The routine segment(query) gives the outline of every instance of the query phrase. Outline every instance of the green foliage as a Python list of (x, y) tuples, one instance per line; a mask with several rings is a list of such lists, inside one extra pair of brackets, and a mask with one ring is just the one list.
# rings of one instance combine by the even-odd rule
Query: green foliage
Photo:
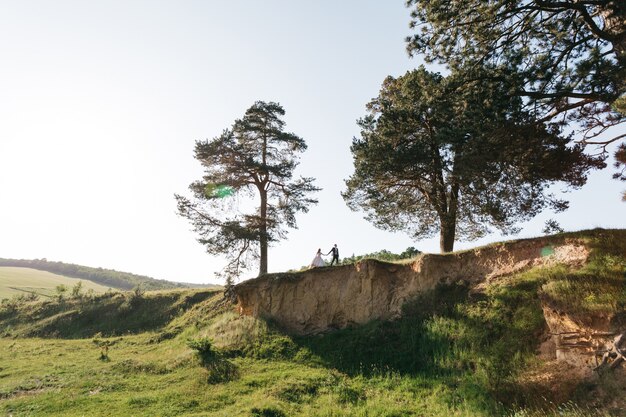
[(208, 362), (215, 358), (217, 354), (212, 348), (212, 344), (209, 338), (205, 337), (203, 338), (195, 339), (191, 339), (187, 341), (187, 346), (196, 351), (199, 356), (203, 362)]
[(62, 301), (64, 297), (64, 295), (67, 291), (68, 289), (64, 284), (60, 284), (55, 287), (55, 288), (57, 295), (57, 299), (58, 301)]
[(374, 259), (382, 261), (390, 262), (411, 259), (422, 253), (414, 247), (407, 247), (401, 254), (396, 254), (384, 249), (380, 251), (357, 256), (353, 255), (349, 257), (345, 257), (341, 260), (341, 264), (352, 264), (364, 259)]
[(287, 417), (287, 415), (281, 410), (277, 408), (273, 407), (269, 407), (259, 408), (255, 407), (251, 409), (251, 417)]
[(137, 285), (133, 290), (126, 294), (126, 300), (125, 307), (131, 309), (137, 308), (143, 301), (145, 296), (145, 292), (141, 286)]
[(111, 293), (98, 295), (91, 299), (67, 299), (62, 303), (46, 301), (38, 303), (28, 303), (11, 313), (0, 308), (1, 329), (9, 329), (12, 335), (27, 336), (77, 338), (90, 337), (98, 333), (107, 336), (113, 336), (161, 329), (176, 316), (184, 313), (196, 303), (211, 297), (221, 297), (221, 292), (195, 291), (188, 290), (189, 292), (152, 293), (142, 298), (140, 302), (130, 294)]
[(587, 245), (592, 249), (588, 261), (583, 267), (574, 270), (563, 268), (553, 269), (547, 281), (541, 288), (541, 296), (545, 302), (577, 317), (584, 322), (598, 316), (603, 316), (607, 317), (624, 315), (624, 310), (626, 306), (626, 252), (626, 234), (620, 230), (611, 231), (600, 229), (572, 234), (569, 236), (579, 236), (587, 241)]
[(624, 271), (626, 271), (626, 258), (608, 254), (595, 256), (593, 260), (584, 267), (576, 271), (562, 270), (558, 274), (552, 275), (550, 279), (541, 289), (545, 301), (569, 313), (580, 317), (584, 320), (599, 315), (614, 315), (624, 311), (626, 304), (626, 287)]
[(206, 380), (209, 384), (221, 383), (231, 381), (239, 377), (238, 367), (222, 356), (221, 353), (213, 348), (212, 343), (209, 338), (205, 337), (195, 339), (191, 339), (187, 341), (187, 346), (195, 350), (202, 364), (207, 371)]
[[(425, 294), (406, 306), (401, 319), (391, 322), (374, 322), (362, 327), (344, 330), (318, 337), (297, 339), (297, 343), (307, 348), (325, 364), (353, 376), (362, 375), (373, 377), (396, 373), (455, 386), (459, 395), (480, 400), (475, 406), (495, 410), (499, 401), (513, 401), (523, 394), (516, 395), (516, 376), (528, 363), (537, 345), (537, 334), (542, 331), (545, 325), (537, 293), (542, 281), (535, 277), (520, 276), (508, 284), (491, 288), (486, 293), (469, 296), (467, 287), (462, 284), (439, 288), (434, 292)], [(484, 402), (489, 396), (494, 400)]]
[[(618, 179), (622, 181), (626, 181), (626, 144), (621, 144), (615, 152), (614, 156), (615, 160), (614, 167), (619, 170), (613, 175), (613, 179)], [(623, 193), (623, 201), (626, 201), (626, 190)], [(626, 96), (624, 100), (626, 102)], [(626, 114), (626, 111), (623, 113)]]
[(623, 95), (613, 102), (612, 105), (614, 110), (626, 116), (626, 95)]
[[(416, 29), (414, 35), (407, 38), (409, 53), (423, 54), (427, 62), (436, 61), (448, 65), (451, 69), (489, 67), (488, 78), (500, 80), (505, 79), (513, 85), (510, 93), (528, 98), (527, 105), (540, 119), (549, 120), (557, 116), (564, 121), (575, 121), (585, 133), (580, 139), (588, 140), (603, 132), (607, 128), (624, 122), (626, 116), (610, 106), (626, 93), (626, 49), (624, 43), (624, 22), (626, 11), (621, 2), (608, 1), (594, 2), (552, 2), (517, 0), (496, 0), (487, 2), (479, 0), (452, 0), (448, 1), (408, 0), (407, 4), (411, 9), (411, 27)], [(619, 135), (611, 140), (620, 140)]]
[[(206, 246), (208, 253), (226, 256), (228, 262), (223, 272), (229, 286), (251, 262), (260, 259), (260, 275), (267, 273), (267, 249), (269, 244), (285, 237), (287, 228), (296, 228), (296, 212), (307, 212), (310, 205), (318, 203), (308, 195), (320, 189), (313, 185), (314, 178), (292, 178), (299, 159), (298, 154), (306, 150), (307, 146), (304, 140), (292, 133), (284, 132), (284, 110), (278, 103), (257, 101), (245, 113), (243, 118), (235, 121), (232, 127), (213, 139), (196, 142), (195, 156), (205, 169), (201, 180), (190, 185), (190, 189), (194, 194), (193, 200), (176, 194), (179, 214), (190, 221), (199, 237), (197, 241)], [(258, 197), (258, 208), (251, 213), (236, 214), (237, 201), (233, 196)]]
[(587, 172), (592, 168), (604, 166), (602, 159), (586, 155), (581, 146), (568, 146), (569, 138), (561, 136), (560, 126), (537, 124), (530, 112), (523, 110), (521, 99), (511, 96), (507, 83), (483, 80), (479, 71), (470, 76), (456, 71), (446, 77), (427, 71), (422, 67), (397, 78), (387, 77), (378, 96), (367, 105), (369, 114), (360, 120), (361, 137), (354, 139), (351, 147), (355, 171), (346, 182), (347, 188), (342, 194), (351, 209), (364, 211), (368, 220), (381, 229), (408, 233), (417, 240), (439, 232), (442, 252), (451, 252), (456, 238), (470, 240), (485, 236), (493, 227), (504, 233), (517, 232), (516, 224), (531, 218), (547, 207), (560, 211), (567, 208), (567, 202), (545, 192), (550, 185), (561, 181), (574, 188), (585, 185)]
[(563, 233), (564, 229), (561, 227), (557, 221), (553, 219), (550, 219), (545, 222), (545, 226), (542, 230), (543, 234), (550, 235), (558, 233)]
[(305, 355), (294, 341), (292, 337), (282, 332), (278, 329), (264, 321), (245, 316), (240, 316), (233, 313), (226, 313), (216, 318), (211, 324), (208, 331), (215, 336), (214, 340), (216, 344), (224, 354), (232, 357), (242, 356), (259, 359), (290, 360), (299, 355)]
[(17, 311), (24, 307), (26, 303), (38, 301), (39, 297), (33, 293), (28, 293), (26, 294), (16, 294), (12, 297), (3, 299), (0, 302), (0, 317), (7, 314), (12, 314)]
[(367, 398), (363, 384), (359, 384), (360, 381), (350, 379), (345, 375), (335, 372), (331, 372), (324, 382), (337, 397), (338, 402), (342, 404), (357, 404), (360, 402), (364, 402)]
[(78, 281), (72, 288), (71, 293), (71, 297), (74, 298), (81, 298), (82, 296), (82, 281)]

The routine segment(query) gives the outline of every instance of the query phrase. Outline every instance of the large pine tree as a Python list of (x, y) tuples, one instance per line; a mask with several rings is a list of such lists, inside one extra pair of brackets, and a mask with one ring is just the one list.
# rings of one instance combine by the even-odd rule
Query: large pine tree
[(516, 231), (516, 223), (529, 219), (548, 206), (556, 210), (566, 209), (567, 203), (548, 193), (547, 187), (561, 180), (571, 187), (581, 187), (585, 182), (589, 168), (605, 166), (602, 160), (585, 155), (580, 145), (568, 146), (569, 138), (561, 136), (558, 126), (537, 123), (523, 108), (521, 98), (509, 95), (510, 86), (505, 83), (481, 80), (480, 73), (470, 81), (457, 73), (444, 77), (421, 68), (396, 79), (391, 77), (386, 79), (378, 96), (368, 104), (369, 114), (359, 121), (362, 137), (353, 139), (352, 149), (355, 171), (347, 182), (344, 198), (352, 210), (364, 210), (369, 220), (382, 229), (407, 232), (417, 239), (439, 232), (441, 252), (452, 251), (456, 238), (471, 239), (482, 236), (494, 227), (505, 233)]
[[(295, 169), (298, 164), (298, 154), (307, 149), (305, 141), (296, 135), (284, 131), (284, 110), (279, 103), (258, 101), (244, 113), (243, 119), (236, 120), (232, 127), (213, 139), (196, 142), (195, 155), (204, 168), (203, 179), (190, 185), (194, 199), (176, 195), (180, 215), (190, 220), (199, 236), (198, 241), (205, 245), (209, 253), (226, 256), (228, 263), (223, 272), (228, 284), (248, 266), (251, 260), (259, 259), (259, 276), (268, 272), (268, 245), (285, 237), (286, 227), (296, 228), (296, 213), (300, 211), (306, 212), (311, 204), (316, 204), (317, 200), (309, 197), (310, 193), (320, 190), (313, 185), (314, 178), (303, 178), (293, 179)], [(245, 210), (250, 207), (254, 207), (253, 211)]]

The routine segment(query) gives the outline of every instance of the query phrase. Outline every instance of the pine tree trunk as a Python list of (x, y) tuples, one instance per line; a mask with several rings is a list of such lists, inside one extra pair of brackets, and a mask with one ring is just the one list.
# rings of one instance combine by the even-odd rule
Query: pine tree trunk
[(267, 190), (261, 190), (260, 193), (261, 200), (260, 213), (261, 220), (260, 229), (260, 237), (259, 241), (260, 245), (260, 265), (259, 276), (262, 275), (267, 274), (268, 270), (268, 246), (267, 223)]
[(622, 66), (626, 65), (626, 32), (624, 29), (624, 23), (626, 20), (626, 5), (623, 1), (613, 0), (606, 5), (604, 10), (601, 14), (604, 21), (604, 30), (614, 37), (612, 44), (617, 56), (618, 61)]
[(440, 239), (440, 249), (441, 253), (453, 252), (453, 250), (455, 239), (455, 220), (446, 220), (441, 222)]
[[(441, 253), (445, 253), (452, 252), (456, 236), (456, 226), (458, 206), (459, 186), (457, 182), (452, 181), (448, 193), (446, 193), (446, 205), (447, 211), (440, 213), (440, 222), (441, 226), (440, 235), (440, 249)], [(454, 164), (456, 167), (456, 159)]]

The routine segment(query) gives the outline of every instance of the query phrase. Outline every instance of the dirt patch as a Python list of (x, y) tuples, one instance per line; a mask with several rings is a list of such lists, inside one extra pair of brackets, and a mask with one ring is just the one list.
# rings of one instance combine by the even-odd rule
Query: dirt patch
[(556, 358), (577, 367), (591, 370), (598, 366), (603, 352), (610, 348), (616, 335), (620, 333), (610, 328), (611, 319), (600, 314), (596, 317), (586, 317), (582, 320), (550, 306), (543, 304), (544, 317), (549, 328), (555, 350)]
[(573, 395), (585, 382), (594, 380), (595, 376), (586, 370), (564, 362), (553, 359), (542, 363), (529, 369), (518, 377), (518, 382), (520, 389), (526, 392), (540, 393), (537, 397), (544, 397), (547, 401), (558, 404), (571, 399)]

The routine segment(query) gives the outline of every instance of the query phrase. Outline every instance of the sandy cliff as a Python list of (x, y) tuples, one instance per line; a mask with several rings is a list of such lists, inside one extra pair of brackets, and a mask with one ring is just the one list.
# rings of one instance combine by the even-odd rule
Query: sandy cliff
[(434, 288), (439, 284), (449, 284), (462, 280), (473, 285), (483, 283), (498, 277), (534, 266), (556, 263), (584, 264), (590, 252), (581, 239), (544, 239), (540, 238), (503, 243), (473, 250), (446, 255), (425, 255), (408, 264), (393, 264), (370, 260), (365, 260), (353, 265), (319, 268), (297, 273), (272, 274), (247, 281), (234, 287), (238, 310), (242, 314), (271, 319), (287, 330), (297, 334), (311, 334), (345, 327), (354, 324), (362, 324), (374, 319), (386, 319), (399, 316), (403, 305), (420, 293)]

